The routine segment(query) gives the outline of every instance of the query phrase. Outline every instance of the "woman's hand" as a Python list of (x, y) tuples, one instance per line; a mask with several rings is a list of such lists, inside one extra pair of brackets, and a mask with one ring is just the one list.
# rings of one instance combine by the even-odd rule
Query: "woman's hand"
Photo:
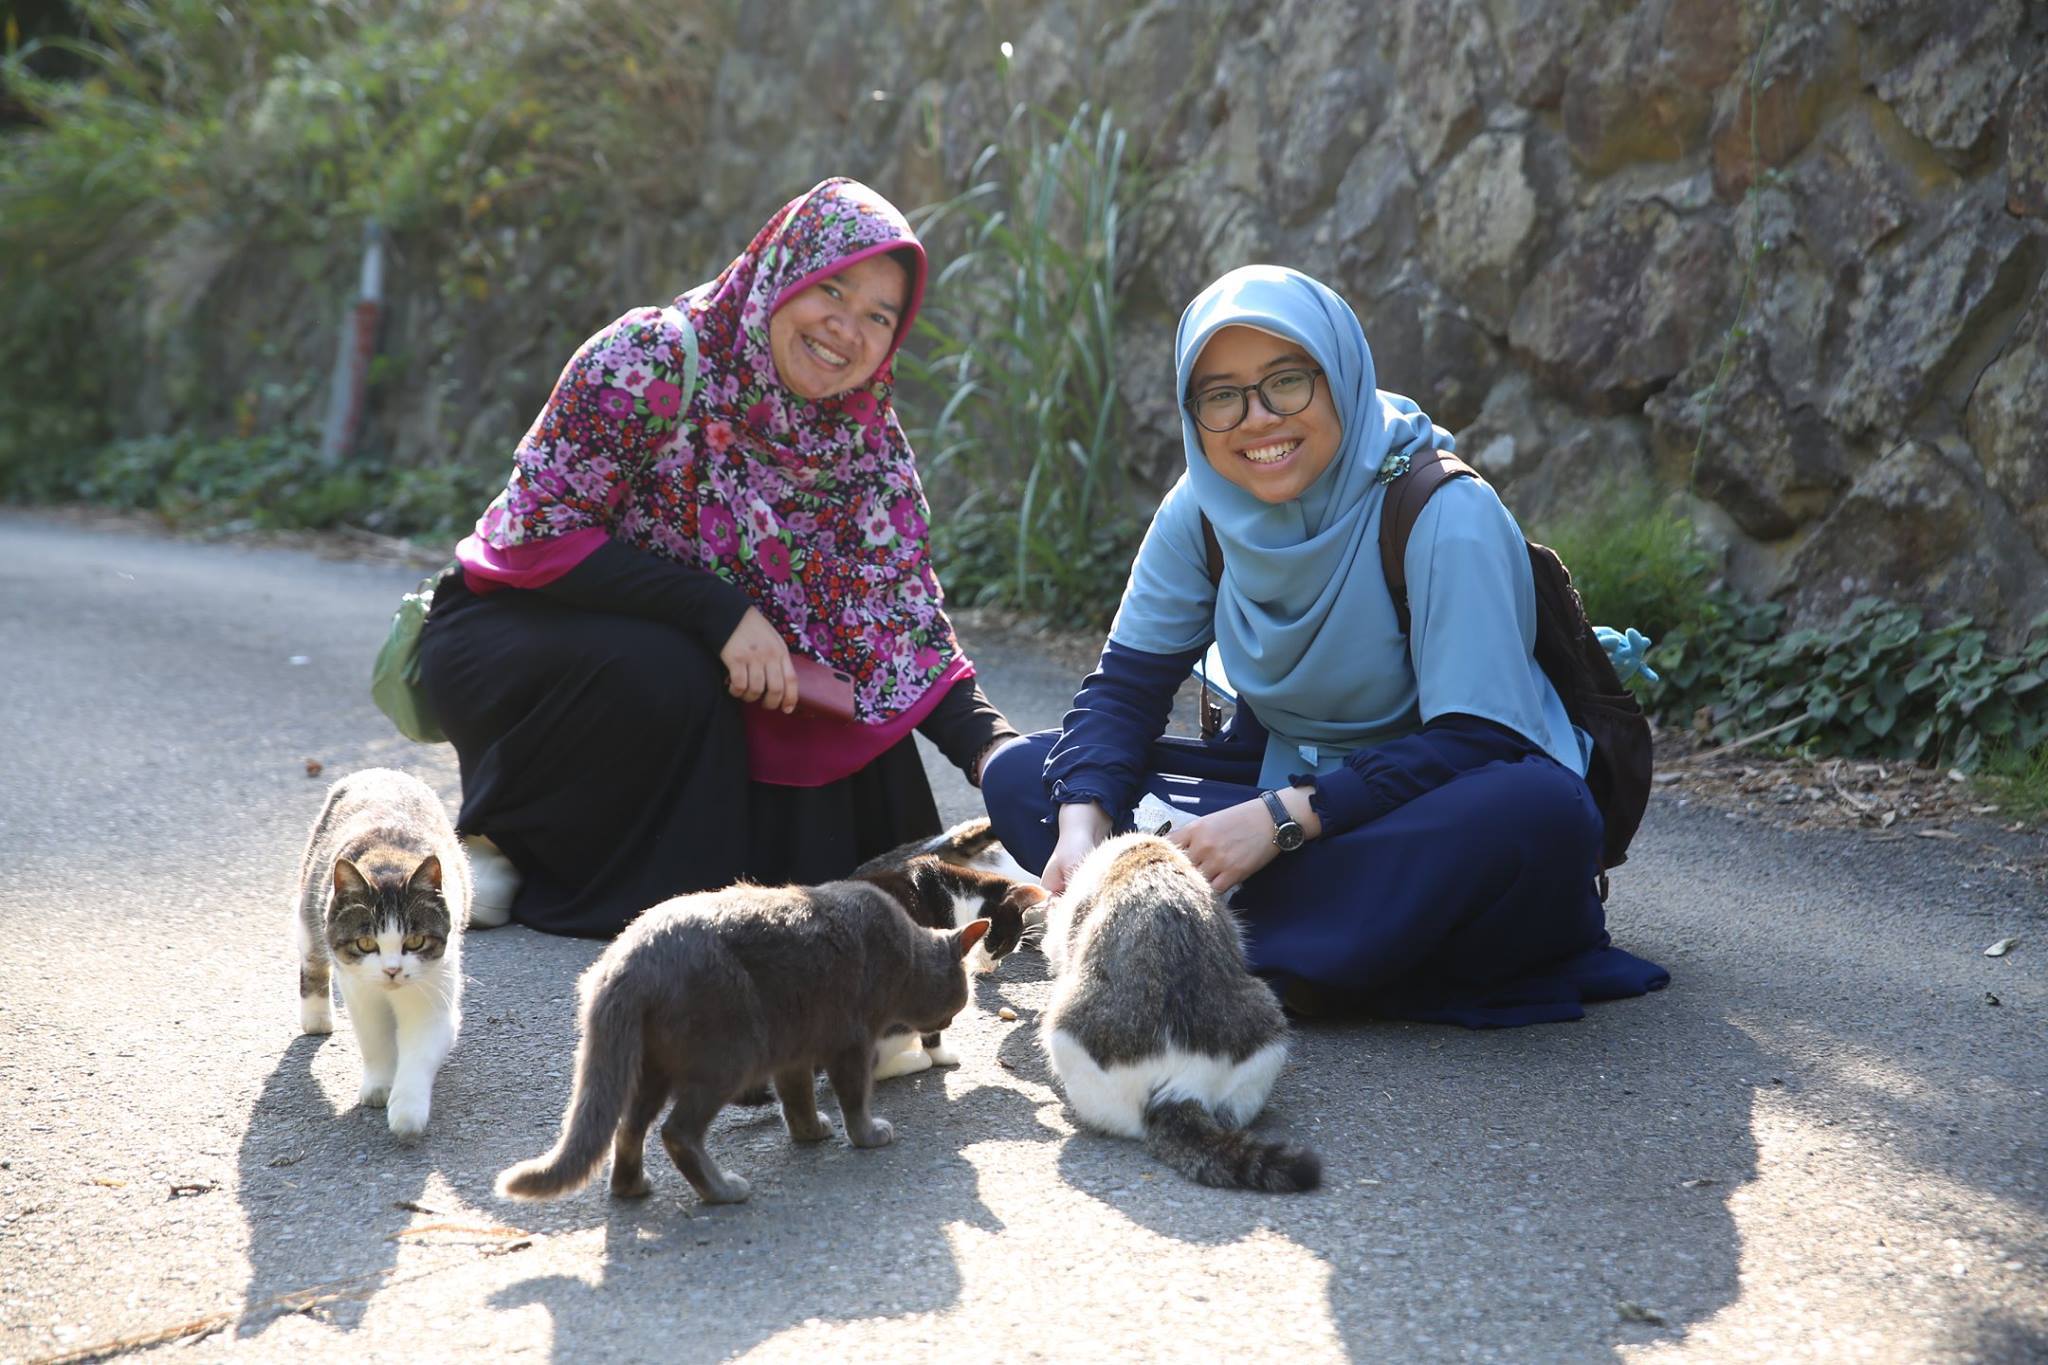
[(1039, 879), (1052, 894), (1062, 893), (1074, 868), (1106, 838), (1113, 823), (1102, 807), (1091, 801), (1061, 805), (1058, 816), (1059, 838), (1054, 851)]
[(1175, 829), (1165, 837), (1185, 850), (1193, 862), (1218, 893), (1226, 893), (1263, 868), (1279, 852), (1272, 839), (1273, 821), (1261, 802), (1253, 799), (1197, 819)]
[[(1281, 852), (1274, 842), (1275, 823), (1263, 802), (1256, 798), (1184, 824), (1165, 836), (1183, 849), (1219, 894), (1229, 892), (1265, 867)], [(1307, 788), (1290, 788), (1280, 791), (1282, 802), (1311, 839), (1320, 833), (1321, 823), (1309, 804)]]
[(779, 632), (756, 608), (749, 607), (720, 651), (720, 659), (728, 671), (728, 690), (742, 702), (755, 702), (787, 713), (793, 711), (798, 701), (797, 682), (786, 643)]

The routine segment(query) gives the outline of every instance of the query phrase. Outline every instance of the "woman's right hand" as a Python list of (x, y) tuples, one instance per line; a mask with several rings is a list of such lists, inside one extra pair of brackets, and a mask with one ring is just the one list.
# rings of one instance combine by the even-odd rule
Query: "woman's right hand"
[(787, 645), (778, 630), (755, 608), (749, 607), (719, 652), (720, 659), (728, 671), (728, 691), (744, 702), (755, 702), (787, 713), (793, 711), (798, 699), (797, 681)]
[(1063, 892), (1073, 869), (1107, 837), (1112, 827), (1111, 819), (1101, 806), (1092, 802), (1077, 802), (1061, 805), (1058, 816), (1059, 837), (1055, 849), (1040, 878), (1047, 890), (1055, 894)]

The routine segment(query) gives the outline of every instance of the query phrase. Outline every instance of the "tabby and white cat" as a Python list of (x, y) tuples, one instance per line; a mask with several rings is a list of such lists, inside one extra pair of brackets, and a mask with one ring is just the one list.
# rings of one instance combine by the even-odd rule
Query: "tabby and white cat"
[(547, 1154), (504, 1171), (496, 1184), (501, 1196), (524, 1199), (558, 1198), (584, 1186), (611, 1147), (611, 1192), (625, 1198), (649, 1193), (642, 1152), (648, 1127), (673, 1102), (660, 1136), (671, 1159), (705, 1203), (745, 1201), (748, 1182), (718, 1167), (704, 1146), (707, 1129), (720, 1108), (766, 1082), (773, 1082), (791, 1139), (806, 1143), (830, 1136), (816, 1109), (814, 1069), (823, 1066), (854, 1147), (878, 1147), (893, 1141), (892, 1126), (868, 1113), (876, 1038), (895, 1023), (934, 1032), (944, 1027), (969, 1000), (963, 958), (990, 928), (984, 919), (946, 933), (914, 923), (894, 894), (871, 880), (847, 880), (813, 887), (740, 885), (664, 901), (638, 917), (581, 977), (576, 1077), (559, 1139)]
[(301, 1026), (306, 1034), (326, 1034), (334, 1030), (329, 985), (331, 974), (353, 1023), (364, 1068), (358, 1103), (386, 1108), (389, 1130), (403, 1139), (417, 1138), (428, 1125), (434, 1079), (458, 1036), (462, 979), (459, 946), (470, 903), (469, 866), (440, 798), (418, 778), (391, 769), (368, 769), (348, 775), (333, 785), (313, 827), (301, 865), (300, 888), (293, 924), (299, 967)]
[[(989, 919), (993, 927), (966, 959), (970, 971), (983, 975), (994, 971), (998, 962), (1043, 926), (1049, 894), (1006, 852), (986, 816), (963, 821), (938, 835), (906, 844), (866, 862), (851, 875), (865, 879), (906, 878), (926, 885), (885, 885), (922, 925), (940, 929), (958, 928), (978, 918)], [(960, 1062), (937, 1032), (921, 1035), (906, 1028), (891, 1028), (878, 1043), (874, 1080), (880, 1081)]]
[(1044, 949), (1056, 974), (1051, 1002), (1042, 1017), (1041, 1040), (1070, 1105), (1085, 1125), (1113, 1135), (1142, 1139), (1154, 1155), (1199, 1184), (1273, 1191), (1311, 1190), (1320, 1180), (1319, 1158), (1294, 1145), (1259, 1140), (1243, 1129), (1259, 1113), (1288, 1055), (1288, 1028), (1272, 990), (1248, 971), (1239, 927), (1233, 915), (1183, 851), (1163, 838), (1140, 833), (1107, 840), (1078, 865), (1049, 910)]

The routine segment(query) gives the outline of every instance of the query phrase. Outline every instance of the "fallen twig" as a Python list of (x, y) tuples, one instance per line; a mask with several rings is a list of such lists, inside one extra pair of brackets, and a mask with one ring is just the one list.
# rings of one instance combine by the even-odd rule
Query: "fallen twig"
[(1809, 717), (1805, 713), (1761, 731), (1730, 741), (1713, 749), (1702, 751), (1688, 756), (1686, 763), (1671, 770), (1680, 773), (1686, 772), (1689, 766), (1705, 760), (1715, 758), (1780, 733), (1806, 721)]
[(496, 1225), (471, 1225), (452, 1223), (434, 1223), (404, 1228), (388, 1235), (385, 1240), (389, 1241), (422, 1236), (432, 1233), (452, 1233), (492, 1239), (515, 1239), (530, 1235), (520, 1230)]

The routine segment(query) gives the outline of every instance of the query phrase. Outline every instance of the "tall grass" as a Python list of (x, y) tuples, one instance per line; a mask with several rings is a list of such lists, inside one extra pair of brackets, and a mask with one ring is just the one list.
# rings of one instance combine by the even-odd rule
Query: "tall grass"
[(2048, 741), (2029, 748), (2006, 742), (1992, 748), (1977, 779), (1977, 790), (1998, 804), (2001, 813), (2026, 822), (2040, 822), (2048, 817)]
[(1712, 556), (1699, 545), (1691, 521), (1645, 489), (1634, 492), (1606, 491), (1586, 501), (1599, 510), (1566, 517), (1532, 530), (1532, 538), (1551, 546), (1568, 566), (1592, 622), (1620, 627), (1635, 626), (1654, 639), (1700, 621), (1706, 583), (1715, 563)]
[(1119, 377), (1118, 295), (1131, 208), (1138, 196), (1124, 133), (1111, 114), (1081, 106), (1068, 120), (1019, 106), (1002, 138), (988, 146), (974, 164), (971, 189), (920, 214), (921, 233), (959, 249), (931, 286), (901, 373), (936, 414), (914, 433), (945, 513), (934, 522), (952, 590), (968, 600), (1096, 620), (1113, 604), (1138, 533), (1122, 474), (1124, 404)]

